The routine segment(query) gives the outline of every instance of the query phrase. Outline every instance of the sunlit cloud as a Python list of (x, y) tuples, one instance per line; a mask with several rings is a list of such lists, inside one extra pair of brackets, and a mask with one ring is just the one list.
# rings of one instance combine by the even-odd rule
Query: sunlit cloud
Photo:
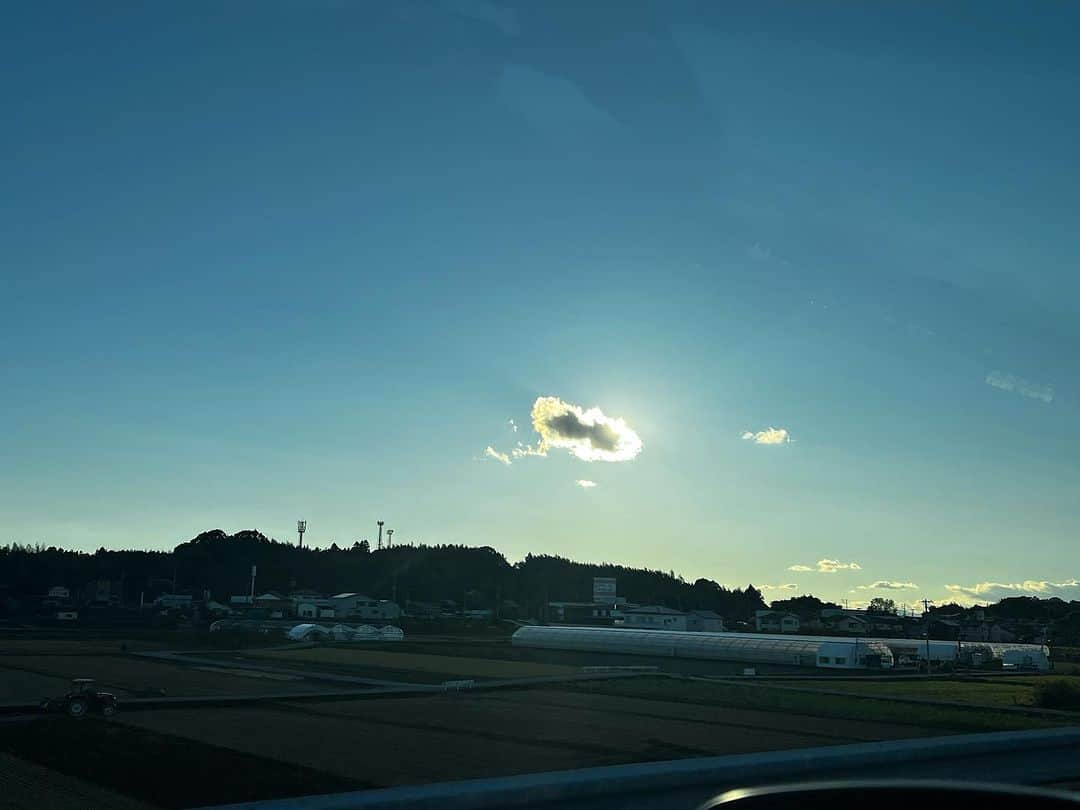
[(585, 479), (579, 479), (575, 481), (576, 485), (581, 488), (588, 489), (597, 487), (597, 483), (593, 481)]
[(830, 559), (821, 559), (813, 566), (802, 564), (797, 564), (789, 566), (787, 570), (795, 572), (804, 572), (833, 573), (846, 570), (856, 571), (861, 570), (861, 566), (856, 562), (842, 562), (838, 560)]
[(794, 591), (798, 589), (798, 585), (795, 583), (786, 583), (784, 584), (764, 584), (755, 587), (762, 591), (773, 591), (777, 590), (784, 591)]
[(508, 423), (512, 430), (516, 433), (518, 432), (518, 427), (514, 419), (510, 419), (509, 418)]
[(740, 437), (744, 440), (752, 441), (756, 444), (767, 445), (777, 445), (789, 443), (792, 441), (787, 429), (770, 427), (766, 429), (758, 432), (745, 431)]
[(1003, 390), (1019, 394), (1025, 397), (1049, 403), (1053, 400), (1054, 392), (1054, 386), (1036, 383), (1015, 375), (995, 370), (986, 376), (985, 381), (990, 386)]
[(1060, 582), (1054, 582), (1042, 580), (1026, 580), (1014, 583), (1004, 583), (988, 581), (969, 586), (954, 584), (946, 585), (946, 589), (953, 598), (962, 601), (994, 602), (1006, 597), (1025, 596), (1036, 596), (1046, 598), (1055, 596), (1065, 599), (1075, 599), (1080, 597), (1080, 581), (1074, 578)]
[(497, 461), (505, 465), (509, 465), (512, 463), (510, 457), (505, 453), (500, 452), (490, 446), (487, 446), (484, 451), (484, 456)]
[(533, 427), (540, 436), (540, 445), (546, 449), (555, 448), (564, 449), (581, 460), (590, 461), (623, 462), (635, 458), (641, 451), (643, 444), (637, 433), (622, 419), (607, 416), (597, 407), (586, 409), (563, 401), (555, 396), (539, 397), (534, 404), (531, 415)]
[(885, 580), (879, 580), (869, 584), (856, 586), (856, 589), (861, 591), (872, 590), (918, 590), (918, 585), (912, 582), (908, 582)]
[[(546, 457), (551, 450), (561, 449), (584, 461), (622, 462), (632, 460), (641, 452), (643, 445), (641, 438), (622, 418), (609, 417), (596, 407), (586, 409), (551, 396), (537, 398), (532, 407), (531, 416), (532, 427), (540, 438), (530, 445), (520, 441), (507, 454), (488, 446), (484, 454), (506, 464), (531, 456)], [(519, 427), (510, 419), (509, 423), (516, 433)]]

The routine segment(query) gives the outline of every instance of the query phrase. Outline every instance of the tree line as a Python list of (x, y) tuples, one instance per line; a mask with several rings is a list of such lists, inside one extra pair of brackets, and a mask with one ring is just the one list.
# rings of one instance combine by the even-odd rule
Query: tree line
[(728, 588), (706, 578), (689, 582), (674, 573), (607, 563), (580, 563), (559, 556), (530, 554), (514, 564), (493, 548), (452, 545), (402, 545), (372, 551), (366, 542), (356, 542), (351, 547), (305, 548), (272, 539), (253, 529), (232, 534), (213, 529), (175, 547), (172, 552), (99, 549), (94, 554), (51, 547), (12, 545), (0, 548), (0, 585), (9, 600), (39, 596), (59, 584), (75, 591), (94, 581), (107, 580), (116, 584), (128, 604), (166, 592), (189, 593), (199, 599), (207, 592), (218, 601), (250, 592), (252, 565), (256, 570), (256, 592), (286, 592), (306, 588), (324, 593), (361, 592), (376, 598), (437, 603), (447, 600), (473, 608), (496, 608), (509, 601), (518, 604), (522, 615), (540, 616), (547, 601), (591, 601), (593, 577), (616, 577), (619, 595), (639, 603), (655, 603), (683, 609), (709, 609), (729, 619), (748, 619), (767, 603), (755, 587)]

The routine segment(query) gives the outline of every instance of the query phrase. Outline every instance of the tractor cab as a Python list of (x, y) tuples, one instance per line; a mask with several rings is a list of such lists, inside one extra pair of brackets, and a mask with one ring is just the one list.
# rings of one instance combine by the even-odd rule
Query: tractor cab
[(114, 715), (118, 707), (118, 701), (115, 695), (109, 692), (98, 691), (94, 686), (95, 680), (88, 678), (77, 678), (72, 680), (72, 689), (63, 697), (47, 699), (42, 704), (42, 708), (47, 711), (56, 711), (65, 713), (74, 718), (81, 718), (90, 713), (96, 713), (106, 717)]

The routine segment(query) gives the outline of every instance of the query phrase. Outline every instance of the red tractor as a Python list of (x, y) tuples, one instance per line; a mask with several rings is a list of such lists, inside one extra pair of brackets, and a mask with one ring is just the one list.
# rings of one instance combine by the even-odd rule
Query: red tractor
[(56, 711), (63, 712), (74, 718), (81, 718), (90, 713), (95, 713), (106, 717), (110, 717), (115, 714), (118, 708), (118, 699), (113, 693), (99, 691), (93, 687), (94, 679), (79, 678), (72, 681), (73, 687), (71, 691), (62, 697), (47, 699), (40, 704), (45, 711)]

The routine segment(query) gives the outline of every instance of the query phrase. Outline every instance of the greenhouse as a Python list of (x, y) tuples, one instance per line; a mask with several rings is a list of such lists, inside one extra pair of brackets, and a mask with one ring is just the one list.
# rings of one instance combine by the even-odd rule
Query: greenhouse
[(513, 646), (574, 651), (627, 654), (825, 668), (890, 668), (893, 664), (892, 651), (882, 640), (874, 639), (733, 633), (688, 632), (597, 627), (526, 626), (517, 630), (512, 637)]

